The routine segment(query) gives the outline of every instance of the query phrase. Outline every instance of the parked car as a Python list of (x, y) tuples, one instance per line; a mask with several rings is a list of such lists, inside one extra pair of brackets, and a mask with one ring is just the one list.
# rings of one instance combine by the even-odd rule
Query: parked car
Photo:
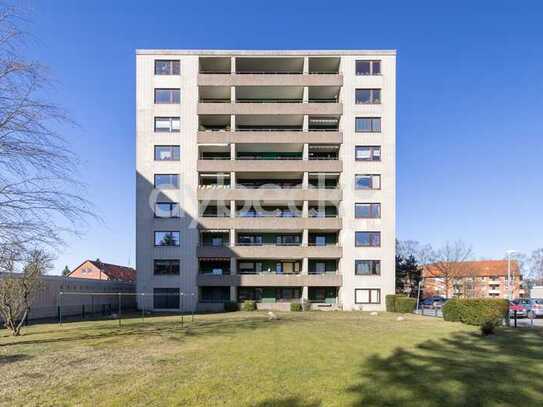
[(447, 300), (446, 298), (439, 296), (433, 296), (425, 299), (421, 302), (421, 307), (424, 308), (440, 308), (444, 305)]
[(510, 303), (509, 312), (510, 317), (514, 317), (516, 310), (516, 314), (517, 318), (527, 317), (527, 308), (523, 302), (521, 302), (525, 300), (517, 299), (516, 300), (512, 300)]
[(543, 299), (537, 298), (532, 298), (530, 299), (520, 299), (518, 300), (521, 305), (525, 308), (527, 317), (528, 316), (530, 316), (530, 313), (533, 313), (534, 317), (543, 316)]

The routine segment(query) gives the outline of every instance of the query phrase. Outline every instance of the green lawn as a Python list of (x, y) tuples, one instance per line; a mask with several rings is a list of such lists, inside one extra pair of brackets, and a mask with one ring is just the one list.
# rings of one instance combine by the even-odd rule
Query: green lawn
[(359, 312), (321, 312), (280, 314), (280, 321), (268, 321), (265, 313), (239, 313), (196, 315), (194, 325), (181, 329), (178, 317), (158, 317), (125, 321), (121, 329), (112, 321), (35, 325), (27, 328), (21, 337), (13, 338), (0, 331), (0, 403), (7, 405), (102, 405), (125, 406), (145, 405), (216, 406), (432, 406), (543, 406), (543, 330), (500, 329), (496, 336), (482, 338), (474, 328), (429, 317), (409, 316), (403, 321), (396, 321), (397, 315), (382, 313), (377, 316)]

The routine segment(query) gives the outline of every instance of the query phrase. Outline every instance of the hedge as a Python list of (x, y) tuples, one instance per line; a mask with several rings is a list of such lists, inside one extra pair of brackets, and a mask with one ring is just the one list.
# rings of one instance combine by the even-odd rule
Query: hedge
[(396, 295), (386, 295), (385, 297), (386, 311), (389, 312), (395, 312), (396, 307), (395, 302), (396, 304)]
[(418, 301), (414, 298), (404, 297), (397, 297), (395, 301), (395, 312), (402, 313), (411, 313), (415, 310), (417, 302)]
[(416, 299), (408, 297), (404, 295), (386, 295), (385, 297), (386, 311), (389, 312), (406, 313), (410, 313), (414, 311), (416, 307)]
[(301, 303), (291, 303), (290, 306), (290, 311), (295, 312), (301, 312), (303, 310), (302, 305)]
[(245, 300), (242, 304), (241, 309), (244, 311), (256, 311), (256, 302), (252, 300)]
[(482, 331), (485, 335), (493, 332), (494, 327), (501, 325), (508, 314), (509, 310), (509, 301), (502, 299), (492, 299), (487, 298), (483, 299), (451, 299), (444, 305), (442, 310), (445, 321), (459, 321), (466, 324), (480, 326)]

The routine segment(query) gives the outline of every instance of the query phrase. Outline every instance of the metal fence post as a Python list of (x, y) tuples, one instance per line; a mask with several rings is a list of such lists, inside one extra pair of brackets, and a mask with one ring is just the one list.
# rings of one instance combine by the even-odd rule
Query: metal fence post
[(58, 304), (59, 324), (62, 325), (62, 296), (63, 292), (61, 290), (58, 295), (58, 296), (57, 302)]
[(181, 302), (180, 306), (181, 314), (181, 326), (183, 329), (184, 318), (183, 311), (183, 307), (184, 293), (182, 292), (180, 292), (180, 298)]
[(145, 314), (145, 300), (144, 293), (141, 294), (142, 298), (142, 322), (144, 322)]
[(191, 294), (192, 298), (192, 302), (191, 307), (192, 305), (192, 310), (191, 323), (195, 322), (194, 321), (194, 317), (195, 303), (195, 297), (194, 299), (195, 294), (193, 293)]
[(121, 318), (121, 294), (122, 293), (118, 292), (118, 317), (119, 327), (123, 326), (122, 325)]

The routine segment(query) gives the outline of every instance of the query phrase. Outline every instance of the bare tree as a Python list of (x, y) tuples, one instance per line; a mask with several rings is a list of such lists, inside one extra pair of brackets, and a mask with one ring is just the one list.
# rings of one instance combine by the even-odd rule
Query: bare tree
[(543, 284), (543, 248), (534, 250), (531, 254), (527, 263), (529, 263), (530, 274), (530, 278), (534, 281), (535, 284), (539, 285)]
[(25, 35), (21, 27), (25, 22), (16, 8), (0, 6), (0, 248), (16, 247), (21, 249), (45, 244), (55, 246), (62, 242), (65, 232), (75, 232), (80, 221), (92, 215), (89, 202), (83, 198), (82, 187), (74, 178), (76, 160), (58, 130), (63, 125), (72, 124), (64, 110), (47, 100), (44, 96), (53, 85), (44, 66), (36, 62), (26, 60), (22, 55), (25, 43)]
[(462, 277), (468, 274), (467, 266), (465, 262), (470, 259), (472, 252), (472, 248), (459, 239), (457, 242), (447, 242), (440, 248), (432, 253), (432, 263), (425, 268), (427, 278), (432, 278), (439, 279), (444, 283), (446, 297), (449, 298), (450, 290), (451, 286)]
[[(0, 315), (6, 328), (10, 330), (13, 336), (19, 336), (23, 325), (27, 317), (36, 295), (42, 286), (41, 276), (45, 274), (51, 267), (52, 257), (43, 250), (37, 249), (29, 251), (27, 255), (22, 255), (15, 251), (4, 252), (1, 258), (0, 265), (3, 274), (0, 278)], [(18, 269), (20, 264), (22, 264), (22, 270)]]

